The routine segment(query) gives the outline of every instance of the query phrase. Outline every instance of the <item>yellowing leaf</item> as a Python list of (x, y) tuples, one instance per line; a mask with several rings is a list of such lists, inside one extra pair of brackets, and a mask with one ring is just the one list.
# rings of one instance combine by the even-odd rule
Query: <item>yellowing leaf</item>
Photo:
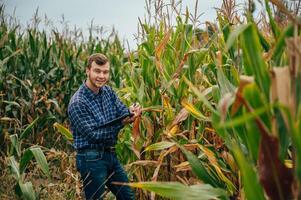
[(203, 120), (207, 121), (211, 121), (201, 113), (194, 105), (190, 103), (185, 100), (184, 99), (181, 103), (183, 107), (195, 117), (200, 120), (203, 121)]
[(176, 125), (174, 126), (170, 129), (167, 131), (167, 135), (170, 137), (174, 137), (179, 129), (179, 127), (180, 126)]
[(169, 99), (167, 95), (164, 95), (163, 98), (163, 103), (164, 111), (166, 112), (167, 116), (167, 120), (170, 120), (174, 118), (173, 108), (172, 107), (170, 103)]
[(62, 135), (66, 137), (67, 140), (72, 141), (73, 139), (72, 133), (66, 128), (62, 125), (56, 122), (56, 123), (53, 124), (53, 125)]
[(168, 148), (176, 144), (173, 142), (161, 141), (163, 142), (156, 143), (149, 146), (145, 148), (145, 151), (158, 150), (160, 150)]

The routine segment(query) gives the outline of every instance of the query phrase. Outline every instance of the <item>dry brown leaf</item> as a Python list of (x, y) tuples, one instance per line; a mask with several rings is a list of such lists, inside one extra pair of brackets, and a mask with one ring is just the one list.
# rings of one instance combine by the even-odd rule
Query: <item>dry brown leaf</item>
[(146, 137), (147, 139), (143, 146), (145, 147), (149, 145), (151, 143), (154, 133), (154, 126), (151, 120), (152, 119), (147, 118), (149, 117), (143, 116), (142, 115), (142, 120), (145, 128), (147, 132), (147, 137)]
[(136, 118), (133, 124), (132, 131), (132, 135), (134, 139), (134, 144), (140, 137), (140, 127), (141, 117), (137, 117), (139, 118)]
[(189, 182), (184, 176), (183, 178), (178, 175), (176, 175), (176, 177), (179, 181), (185, 185), (188, 185), (189, 183)]
[(233, 95), (230, 93), (228, 93), (224, 95), (219, 102), (218, 107), (220, 111), (221, 115), (221, 119), (223, 122), (226, 118), (229, 106), (233, 103), (234, 99), (233, 100)]
[(172, 32), (172, 29), (169, 29), (167, 33), (166, 33), (164, 37), (156, 48), (155, 51), (156, 58), (160, 58), (162, 53), (164, 49), (167, 44)]
[(239, 171), (238, 170), (238, 168), (233, 157), (229, 152), (223, 151), (221, 154), (221, 156), (226, 162), (230, 167), (233, 172)]
[(184, 108), (181, 109), (181, 110), (175, 118), (171, 124), (171, 127), (175, 126), (176, 125), (177, 125), (183, 121), (185, 121), (189, 115), (189, 112)]
[(271, 72), (272, 84), (272, 88), (271, 92), (272, 92), (271, 96), (273, 101), (277, 100), (278, 99), (280, 103), (286, 106), (289, 106), (291, 101), (290, 96), (291, 98), (291, 80), (289, 67), (285, 66), (287, 67), (274, 67)]
[(232, 106), (231, 113), (232, 116), (237, 112), (239, 108), (242, 104), (241, 100), (240, 100), (239, 96), (242, 96), (242, 93), (245, 86), (254, 82), (254, 78), (250, 76), (247, 76), (244, 75), (240, 76), (240, 84), (236, 93), (236, 97), (234, 102)]
[(164, 37), (156, 48), (155, 51), (155, 63), (158, 70), (162, 75), (163, 73), (163, 67), (161, 61), (160, 63), (160, 58), (162, 53), (165, 48), (165, 47), (167, 44), (172, 32), (172, 29), (170, 29), (165, 35)]
[(176, 172), (185, 171), (190, 171), (191, 169), (191, 167), (188, 161), (185, 161), (177, 165), (173, 166), (176, 170)]
[(132, 167), (130, 166), (135, 165), (150, 166), (157, 166), (159, 162), (158, 161), (150, 160), (140, 160), (133, 162), (127, 165), (127, 167)]
[(168, 151), (163, 151), (161, 152), (159, 157), (158, 160), (159, 163), (157, 167), (154, 172), (153, 177), (150, 179), (153, 181), (157, 181), (159, 171), (161, 167), (163, 160), (165, 157), (167, 155), (178, 150), (178, 147), (176, 146), (172, 146), (172, 147), (167, 150)]
[[(272, 101), (276, 101), (277, 100), (283, 105), (287, 107), (291, 110), (291, 113), (294, 113), (293, 103), (292, 92), (291, 79), (290, 70), (288, 66), (284, 67), (274, 67), (271, 71), (271, 81), (272, 79), (271, 88), (271, 95)], [(283, 112), (282, 114), (285, 122), (287, 127), (288, 127), (288, 121), (287, 117)]]
[(167, 129), (170, 129), (166, 131), (165, 134), (169, 137), (174, 137), (178, 131), (179, 130), (179, 126), (177, 125), (174, 126), (170, 128)]

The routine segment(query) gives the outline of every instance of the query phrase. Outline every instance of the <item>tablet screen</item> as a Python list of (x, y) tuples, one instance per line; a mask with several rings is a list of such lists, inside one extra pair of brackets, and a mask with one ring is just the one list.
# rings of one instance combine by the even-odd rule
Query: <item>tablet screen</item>
[(135, 114), (131, 113), (127, 113), (127, 114), (120, 116), (108, 122), (107, 122), (101, 126), (106, 126), (115, 124), (116, 123), (121, 122), (124, 118), (129, 117), (131, 117)]

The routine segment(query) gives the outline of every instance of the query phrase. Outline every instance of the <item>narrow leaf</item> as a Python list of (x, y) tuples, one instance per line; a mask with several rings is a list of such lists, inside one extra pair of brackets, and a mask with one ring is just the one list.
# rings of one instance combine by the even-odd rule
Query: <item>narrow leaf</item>
[(12, 134), (14, 135), (10, 135), (10, 140), (12, 144), (12, 145), (16, 151), (18, 156), (22, 155), (21, 154), (20, 150), (20, 146), (18, 136), (17, 134)]
[(218, 180), (211, 176), (208, 172), (206, 168), (202, 162), (193, 154), (189, 151), (188, 151), (183, 147), (179, 146), (182, 151), (185, 155), (192, 169), (192, 170), (197, 177), (204, 182), (209, 184), (213, 186), (214, 187), (219, 187)]
[(20, 170), (19, 168), (20, 174), (24, 174), (23, 173), (25, 170), (29, 162), (33, 157), (33, 154), (31, 150), (30, 149), (26, 149), (24, 153), (21, 158), (20, 163)]
[(246, 198), (249, 199), (266, 200), (265, 199), (262, 187), (259, 183), (256, 172), (254, 170), (254, 166), (252, 166), (251, 162), (248, 161), (245, 156), (236, 144), (232, 144), (232, 151), (241, 173), (241, 175), (243, 182), (245, 194)]
[(199, 99), (209, 110), (217, 115), (219, 115), (217, 111), (214, 109), (210, 103), (206, 98), (192, 83), (185, 77), (183, 77), (183, 78), (185, 82), (194, 93)]
[(160, 150), (162, 150), (170, 147), (176, 144), (173, 142), (161, 141), (163, 142), (156, 143), (149, 146), (145, 148), (145, 151)]
[(241, 125), (246, 123), (251, 120), (253, 120), (266, 112), (271, 109), (271, 106), (265, 106), (254, 110), (253, 112), (249, 112), (242, 115), (233, 119), (227, 120), (229, 121), (222, 122), (222, 121), (218, 124), (218, 128), (233, 128)]
[(289, 25), (281, 32), (280, 36), (279, 36), (274, 49), (273, 52), (272, 59), (275, 63), (275, 66), (280, 66), (281, 62), (281, 59), (286, 46), (286, 42), (285, 41), (288, 37), (292, 37), (294, 33), (294, 27), (293, 25)]
[(48, 164), (46, 158), (44, 154), (40, 148), (41, 147), (34, 147), (30, 148), (30, 149), (35, 158), (41, 169), (48, 178), (50, 178), (50, 174)]
[(9, 165), (12, 173), (15, 179), (18, 180), (20, 179), (19, 166), (19, 165), (15, 159), (15, 158), (16, 157), (13, 156), (9, 157)]
[(36, 119), (29, 124), (21, 134), (20, 136), (20, 140), (25, 138), (30, 134), (33, 127), (37, 122), (39, 119), (39, 117), (36, 118)]
[(181, 103), (183, 107), (195, 117), (199, 120), (202, 121), (210, 121), (207, 117), (202, 114), (194, 105), (190, 103), (185, 100), (184, 99)]
[(35, 194), (32, 183), (31, 182), (27, 182), (23, 184), (24, 183), (19, 182), (19, 185), (22, 192), (22, 196), (23, 194), (24, 199), (29, 200), (35, 200), (36, 198), (35, 199)]
[(244, 64), (245, 72), (246, 70), (246, 75), (254, 75), (255, 81), (267, 99), (269, 98), (269, 94), (270, 82), (269, 75), (268, 73), (266, 64), (262, 56), (262, 48), (260, 44), (258, 35), (254, 24), (250, 23), (249, 24), (249, 25), (244, 31), (241, 36), (241, 41), (243, 49)]
[(140, 188), (146, 190), (154, 192), (159, 195), (166, 198), (177, 200), (212, 200), (221, 199), (223, 196), (223, 199), (228, 199), (227, 196), (226, 192), (221, 189), (217, 189), (205, 184), (201, 185), (199, 185), (187, 186), (177, 182), (141, 182), (137, 183), (130, 183), (129, 185), (132, 187)]
[(243, 32), (251, 25), (249, 24), (246, 24), (238, 26), (234, 31), (233, 30), (227, 40), (226, 45), (226, 49), (229, 50), (233, 45), (235, 41), (237, 41), (242, 32)]

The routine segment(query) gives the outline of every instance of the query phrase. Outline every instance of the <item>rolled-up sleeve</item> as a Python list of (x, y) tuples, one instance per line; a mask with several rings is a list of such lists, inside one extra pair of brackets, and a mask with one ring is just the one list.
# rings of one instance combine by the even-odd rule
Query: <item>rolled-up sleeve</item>
[[(117, 117), (128, 115), (130, 114), (130, 112), (126, 105), (122, 102), (115, 92), (111, 89), (111, 97), (113, 101), (113, 104), (115, 104), (117, 111), (118, 115)], [(120, 120), (120, 123), (117, 124), (115, 128), (119, 130), (123, 128), (124, 126)]]

